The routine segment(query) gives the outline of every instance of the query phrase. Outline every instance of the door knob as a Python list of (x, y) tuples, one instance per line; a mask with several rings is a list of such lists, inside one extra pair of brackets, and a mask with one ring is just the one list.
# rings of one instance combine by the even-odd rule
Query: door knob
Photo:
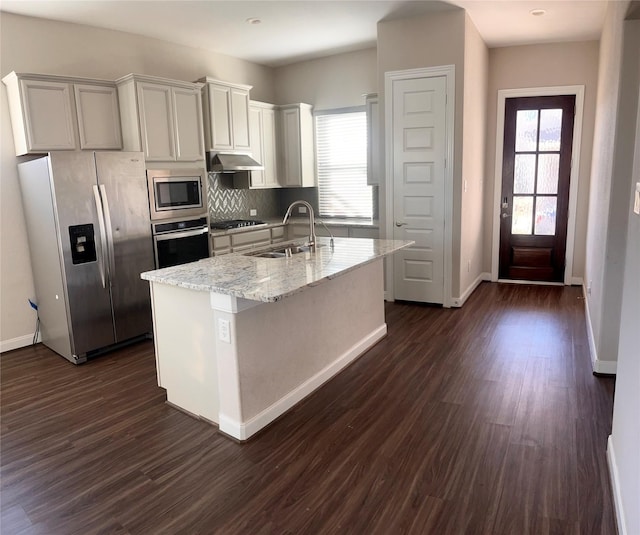
[(396, 221), (395, 223), (396, 227), (401, 227), (406, 225), (408, 223), (402, 222), (400, 222)]

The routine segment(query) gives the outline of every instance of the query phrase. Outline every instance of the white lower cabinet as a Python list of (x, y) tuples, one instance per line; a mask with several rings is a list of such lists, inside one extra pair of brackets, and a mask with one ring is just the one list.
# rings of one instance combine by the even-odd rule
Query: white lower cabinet
[(238, 252), (270, 245), (271, 241), (271, 234), (270, 229), (262, 229), (258, 230), (254, 230), (235, 234), (231, 234), (232, 252)]
[(285, 227), (284, 226), (281, 226), (277, 227), (273, 227), (271, 230), (271, 242), (273, 243), (277, 243), (285, 241), (286, 239)]
[[(212, 235), (210, 239), (212, 256), (217, 256), (234, 252), (241, 252), (264, 247), (286, 241), (307, 238), (309, 234), (309, 223), (296, 223), (276, 226), (269, 229), (249, 230), (220, 235)], [(339, 225), (328, 225), (332, 235), (336, 237), (369, 238), (379, 238), (379, 228), (373, 228)], [(316, 236), (330, 237), (328, 231), (321, 225), (316, 225)]]
[[(379, 229), (375, 227), (349, 226), (348, 224), (334, 225), (327, 223), (328, 230), (322, 224), (316, 224), (316, 236), (325, 237), (330, 237), (331, 234), (334, 237), (357, 238), (368, 238), (377, 239), (379, 236)], [(308, 223), (295, 222), (289, 225), (289, 239), (296, 239), (309, 236), (309, 227)]]
[(217, 256), (234, 252), (241, 252), (268, 246), (273, 243), (281, 242), (285, 240), (285, 231), (283, 226), (269, 228), (262, 228), (258, 230), (251, 230), (236, 232), (229, 234), (215, 236), (211, 236), (211, 246), (212, 256)]

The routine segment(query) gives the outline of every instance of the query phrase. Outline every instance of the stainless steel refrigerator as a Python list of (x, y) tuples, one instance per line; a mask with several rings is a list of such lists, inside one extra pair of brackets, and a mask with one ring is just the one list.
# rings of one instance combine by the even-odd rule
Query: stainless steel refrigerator
[(43, 343), (75, 364), (83, 362), (90, 356), (110, 347), (152, 333), (152, 324), (148, 283), (140, 279), (140, 272), (155, 269), (144, 158), (140, 152), (55, 152), (18, 165), (42, 339)]

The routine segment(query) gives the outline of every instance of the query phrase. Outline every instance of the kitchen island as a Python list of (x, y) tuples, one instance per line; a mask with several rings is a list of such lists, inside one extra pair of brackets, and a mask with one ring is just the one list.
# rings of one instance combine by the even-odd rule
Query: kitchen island
[(152, 303), (158, 384), (166, 390), (169, 403), (189, 413), (218, 425), (221, 432), (239, 440), (245, 440), (267, 425), (336, 374), (386, 335), (384, 312), (383, 257), (409, 245), (411, 241), (336, 238), (333, 248), (328, 238), (319, 238), (316, 251), (275, 258), (257, 256), (255, 251), (218, 256), (183, 265), (142, 273), (142, 278), (150, 282)]

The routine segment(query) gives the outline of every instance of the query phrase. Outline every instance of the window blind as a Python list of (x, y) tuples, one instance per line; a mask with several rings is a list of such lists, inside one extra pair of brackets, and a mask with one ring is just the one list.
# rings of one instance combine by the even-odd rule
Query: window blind
[(319, 197), (319, 212), (322, 217), (345, 217), (372, 218), (373, 210), (372, 187), (367, 185), (367, 124), (365, 111), (333, 112), (318, 113), (315, 118), (316, 132), (316, 154)]

